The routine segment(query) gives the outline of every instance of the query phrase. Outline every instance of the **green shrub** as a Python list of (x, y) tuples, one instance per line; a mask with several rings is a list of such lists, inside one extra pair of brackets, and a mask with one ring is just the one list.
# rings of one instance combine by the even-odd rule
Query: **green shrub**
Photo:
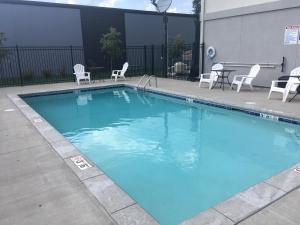
[(22, 76), (24, 81), (33, 81), (34, 77), (34, 72), (31, 70), (25, 70), (27, 71), (23, 72)]
[(46, 80), (50, 80), (52, 77), (52, 75), (51, 70), (45, 69), (42, 71), (42, 74)]

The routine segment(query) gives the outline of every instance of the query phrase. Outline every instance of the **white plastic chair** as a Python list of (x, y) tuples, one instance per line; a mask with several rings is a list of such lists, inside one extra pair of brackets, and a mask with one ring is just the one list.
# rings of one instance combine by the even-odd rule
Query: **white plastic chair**
[(252, 66), (250, 71), (248, 75), (235, 75), (232, 82), (231, 87), (233, 90), (233, 85), (237, 85), (237, 92), (240, 92), (241, 87), (244, 85), (245, 85), (249, 86), (252, 91), (253, 89), (252, 83), (254, 79), (258, 74), (260, 70), (260, 65), (256, 64), (257, 65)]
[(113, 70), (112, 72), (111, 79), (113, 79), (114, 77), (115, 81), (116, 82), (118, 78), (122, 78), (122, 79), (126, 80), (125, 74), (127, 70), (129, 65), (127, 61), (126, 63), (124, 63), (122, 70)]
[[(300, 84), (300, 82), (298, 78), (296, 77), (290, 77), (287, 81), (285, 80), (273, 80), (271, 86), (270, 93), (269, 91), (268, 99), (270, 99), (272, 92), (277, 92), (282, 93), (283, 97), (282, 102), (286, 102), (288, 96), (290, 92), (294, 93), (296, 92), (298, 87)], [(292, 70), (290, 75), (293, 76), (300, 76), (300, 67), (298, 67)], [(277, 84), (281, 82), (287, 82), (287, 83), (285, 88), (277, 87)]]
[(220, 72), (213, 71), (214, 70), (221, 70), (225, 67), (223, 65), (218, 63), (219, 64), (216, 64), (212, 66), (212, 70), (210, 73), (205, 73), (200, 75), (200, 78), (199, 87), (201, 87), (201, 84), (204, 83), (208, 83), (209, 85), (209, 89), (211, 89), (213, 85), (213, 83), (217, 81), (219, 73)]
[(85, 72), (85, 68), (84, 66), (80, 64), (76, 64), (74, 67), (74, 75), (76, 76), (77, 84), (80, 85), (80, 81), (82, 80), (86, 81), (86, 80), (90, 83), (91, 83), (90, 74), (90, 72)]

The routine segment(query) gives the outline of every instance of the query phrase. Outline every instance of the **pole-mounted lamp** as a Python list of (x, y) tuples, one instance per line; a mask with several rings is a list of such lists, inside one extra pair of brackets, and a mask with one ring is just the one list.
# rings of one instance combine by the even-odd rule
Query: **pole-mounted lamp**
[(172, 3), (172, 0), (151, 0), (151, 2), (155, 7), (158, 12), (163, 14), (164, 30), (165, 33), (164, 34), (165, 39), (164, 42), (165, 42), (164, 47), (164, 75), (167, 76), (168, 68), (168, 22), (167, 11), (170, 7)]

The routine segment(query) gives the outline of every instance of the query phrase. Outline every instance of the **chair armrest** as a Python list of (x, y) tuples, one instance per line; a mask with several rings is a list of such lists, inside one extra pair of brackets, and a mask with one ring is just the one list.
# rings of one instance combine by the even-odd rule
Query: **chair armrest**
[(288, 80), (273, 80), (272, 83), (275, 83), (286, 82), (287, 84)]
[(235, 75), (233, 78), (233, 82), (236, 81), (240, 82), (244, 82), (244, 80), (248, 78), (248, 75)]
[(234, 77), (248, 77), (248, 75), (234, 75)]
[(176, 67), (174, 66), (170, 66), (172, 67), (168, 67), (168, 70), (172, 70)]
[(113, 70), (112, 73), (112, 75), (119, 75), (120, 74), (122, 70)]
[(289, 81), (287, 80), (273, 80), (271, 84), (271, 87), (276, 87), (277, 85), (275, 84), (280, 83), (286, 83)]
[(201, 78), (199, 79), (204, 78), (204, 76), (210, 76), (210, 73), (203, 73), (202, 75), (201, 73), (199, 77)]

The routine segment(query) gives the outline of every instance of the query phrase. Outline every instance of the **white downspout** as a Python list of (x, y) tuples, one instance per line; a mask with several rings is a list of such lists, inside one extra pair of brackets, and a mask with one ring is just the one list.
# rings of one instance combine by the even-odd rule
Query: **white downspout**
[(200, 55), (199, 60), (200, 58), (201, 69), (200, 73), (204, 72), (204, 67), (203, 62), (204, 64), (204, 59), (201, 57), (204, 57), (204, 52), (203, 54), (204, 48), (204, 23), (205, 7), (205, 0), (201, 0), (201, 4), (200, 21)]
[(200, 44), (204, 44), (204, 21), (205, 5), (205, 0), (201, 0), (201, 5), (200, 20)]

